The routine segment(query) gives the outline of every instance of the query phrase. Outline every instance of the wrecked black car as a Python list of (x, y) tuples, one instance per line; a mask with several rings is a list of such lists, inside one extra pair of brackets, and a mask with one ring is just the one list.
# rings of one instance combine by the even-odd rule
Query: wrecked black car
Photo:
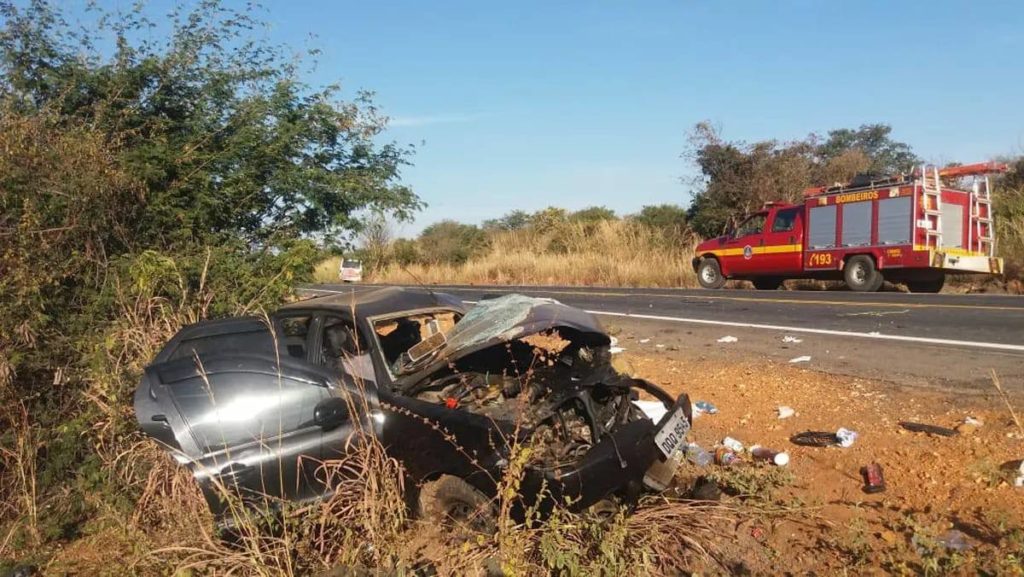
[[(360, 287), (337, 294), (289, 304), (267, 318), (234, 318), (204, 322), (184, 328), (170, 340), (147, 368), (135, 396), (135, 409), (141, 428), (192, 470), (215, 514), (226, 513), (220, 487), (231, 486), (246, 492), (290, 500), (306, 500), (324, 496), (331, 490), (317, 468), (349, 449), (352, 435), (369, 430), (404, 468), (413, 505), (422, 512), (438, 505), (422, 502), (443, 495), (442, 508), (460, 506), (459, 500), (484, 502), (493, 499), (514, 447), (528, 442), (531, 449), (518, 489), (523, 505), (546, 511), (557, 502), (579, 510), (611, 498), (630, 503), (645, 489), (661, 489), (674, 470), (673, 453), (681, 449), (692, 420), (687, 396), (673, 398), (650, 382), (621, 375), (610, 364), (609, 338), (592, 315), (552, 300), (513, 295), (482, 301), (469, 309), (451, 295), (392, 287)], [(668, 411), (656, 424), (632, 403), (641, 391), (657, 398)], [(449, 484), (445, 491), (431, 490), (440, 481)]]

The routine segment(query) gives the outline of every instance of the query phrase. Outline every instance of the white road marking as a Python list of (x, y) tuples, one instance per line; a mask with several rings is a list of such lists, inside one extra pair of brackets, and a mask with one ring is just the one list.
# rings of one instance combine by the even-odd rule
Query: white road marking
[(955, 346), (979, 348), (1020, 352), (1024, 352), (1024, 345), (969, 341), (885, 334), (876, 332), (866, 333), (804, 327), (798, 327), (700, 319), (654, 315), (588, 310), (591, 314), (598, 315), (707, 325), (758, 329), (849, 337)]
[[(620, 317), (683, 323), (733, 327), (836, 336), (928, 344), (954, 346), (1018, 352), (1024, 352), (1024, 345), (959, 340), (884, 334), (877, 332), (867, 333), (814, 328), (737, 322), (655, 315), (593, 310), (587, 310), (585, 312), (601, 316)], [(351, 291), (340, 291), (328, 289), (315, 289), (305, 288), (301, 290), (338, 294), (345, 294)], [(467, 304), (477, 304), (478, 301), (462, 300)]]

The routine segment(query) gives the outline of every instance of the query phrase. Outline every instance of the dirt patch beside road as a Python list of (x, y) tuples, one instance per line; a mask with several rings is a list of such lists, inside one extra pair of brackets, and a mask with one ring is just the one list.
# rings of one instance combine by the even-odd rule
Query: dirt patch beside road
[[(787, 473), (747, 464), (731, 470), (715, 466), (703, 469), (688, 464), (680, 474), (693, 477), (710, 472), (740, 487), (760, 492), (766, 484), (782, 485), (772, 494), (757, 494), (744, 500), (792, 510), (792, 515), (766, 516), (763, 523), (736, 528), (761, 537), (762, 554), (747, 558), (777, 559), (777, 571), (830, 573), (855, 567), (858, 574), (878, 570), (884, 573), (961, 572), (969, 567), (986, 568), (998, 574), (1020, 574), (1024, 553), (1024, 488), (1013, 487), (1014, 472), (1007, 470), (1024, 458), (1024, 438), (994, 387), (989, 394), (959, 395), (944, 391), (901, 388), (891, 383), (822, 373), (775, 361), (706, 362), (691, 351), (673, 351), (648, 341), (654, 352), (627, 350), (639, 341), (620, 334), (627, 351), (616, 358), (619, 368), (658, 383), (674, 393), (687, 392), (693, 401), (706, 400), (717, 406), (719, 413), (697, 417), (691, 437), (709, 451), (726, 436), (788, 452), (792, 459)], [(842, 426), (860, 434), (852, 448), (810, 448), (793, 445), (789, 437), (803, 431), (835, 431)], [(954, 428), (969, 416), (983, 422), (979, 427), (961, 427), (963, 435), (943, 437), (905, 431), (897, 423), (907, 420)], [(865, 494), (860, 469), (873, 461), (882, 465), (888, 490), (882, 493)], [(780, 404), (795, 409), (796, 415), (786, 419), (777, 418)], [(1017, 399), (1018, 409), (1024, 409), (1024, 399)], [(757, 477), (776, 476), (759, 483)]]

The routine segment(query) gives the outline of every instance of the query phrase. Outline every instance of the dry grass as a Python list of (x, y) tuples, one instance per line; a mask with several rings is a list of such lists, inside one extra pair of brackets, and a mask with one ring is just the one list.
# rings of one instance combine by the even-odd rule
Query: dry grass
[(342, 256), (331, 256), (316, 265), (313, 275), (315, 282), (325, 284), (339, 282), (340, 277), (339, 273), (342, 260)]
[(675, 242), (652, 229), (628, 220), (589, 223), (566, 223), (555, 230), (540, 232), (531, 229), (494, 234), (486, 253), (461, 265), (438, 264), (432, 265), (417, 264), (405, 268), (392, 265), (373, 275), (374, 282), (397, 283), (413, 283), (419, 280), (426, 283), (502, 284), (674, 287), (689, 287), (697, 285), (692, 268), (693, 243)]

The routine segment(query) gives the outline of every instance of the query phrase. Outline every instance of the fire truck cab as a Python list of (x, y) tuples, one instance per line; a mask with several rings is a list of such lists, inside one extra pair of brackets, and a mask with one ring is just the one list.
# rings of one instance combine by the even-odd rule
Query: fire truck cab
[(885, 280), (903, 283), (913, 292), (940, 292), (947, 273), (1003, 274), (1003, 261), (996, 256), (988, 174), (1007, 170), (1006, 164), (985, 163), (943, 168), (924, 166), (910, 174), (876, 179), (864, 178), (842, 186), (813, 188), (806, 191), (803, 203), (794, 204), (769, 203), (724, 235), (699, 244), (692, 264), (702, 287), (721, 288), (728, 279), (750, 280), (758, 290), (778, 289), (784, 280), (799, 278), (842, 280), (854, 291), (877, 291)]

